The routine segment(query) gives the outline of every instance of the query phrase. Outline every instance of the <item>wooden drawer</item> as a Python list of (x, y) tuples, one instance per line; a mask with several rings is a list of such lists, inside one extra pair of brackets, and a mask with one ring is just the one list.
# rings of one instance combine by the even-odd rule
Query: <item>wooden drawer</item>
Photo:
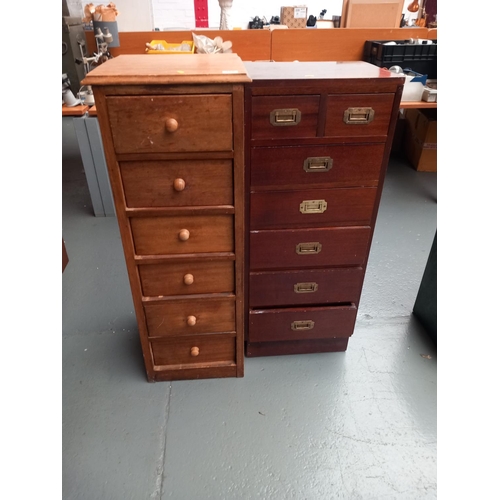
[(234, 261), (230, 260), (221, 261), (203, 260), (190, 262), (151, 264), (138, 266), (144, 296), (154, 296), (189, 295), (209, 293), (234, 293)]
[(198, 206), (221, 205), (233, 205), (233, 176), (231, 160), (190, 160), (186, 161), (142, 161), (120, 162), (120, 168), (127, 206), (132, 208), (141, 207)]
[(376, 188), (343, 188), (339, 189), (322, 189), (295, 191), (283, 191), (252, 193), (250, 197), (250, 229), (264, 229), (292, 227), (309, 227), (323, 225), (365, 225), (370, 224), (377, 192)]
[(248, 340), (252, 342), (262, 342), (330, 338), (347, 338), (352, 335), (355, 323), (357, 310), (354, 305), (346, 306), (329, 307), (257, 310), (252, 310), (249, 315)]
[(252, 98), (252, 139), (304, 138), (311, 137), (316, 137), (318, 125), (318, 118), (320, 95), (291, 95), (289, 96), (260, 96)]
[(148, 302), (143, 304), (150, 337), (188, 335), (223, 332), (235, 332), (235, 302), (232, 298), (216, 299), (210, 298), (208, 299), (185, 299), (155, 302)]
[(204, 95), (162, 95), (107, 97), (106, 99), (115, 150), (117, 154), (203, 151), (231, 151), (233, 146), (232, 123), (232, 96), (228, 94), (208, 94)]
[[(355, 137), (378, 136), (382, 142), (385, 142), (391, 118), (394, 96), (394, 94), (340, 94), (336, 95), (329, 95), (327, 101), (327, 110), (326, 117), (325, 136), (330, 137)], [(345, 122), (350, 120), (350, 124)]]
[(349, 303), (358, 304), (363, 281), (364, 271), (360, 266), (350, 268), (343, 268), (288, 271), (262, 272), (251, 272), (249, 278), (249, 307), (274, 307), (312, 304)]
[(362, 265), (367, 260), (370, 226), (360, 226), (358, 227), (307, 229), (264, 230), (262, 231), (250, 231), (250, 270), (278, 269)]
[(233, 215), (210, 215), (182, 216), (141, 217), (134, 217), (130, 219), (131, 228), (135, 246), (136, 255), (154, 255), (185, 254), (211, 252), (233, 252), (234, 248), (233, 225)]
[(151, 347), (154, 365), (159, 366), (182, 369), (189, 366), (198, 367), (204, 367), (232, 365), (236, 363), (236, 340), (234, 336), (220, 335), (207, 335), (205, 336), (195, 336), (187, 338), (166, 339), (151, 342)]
[(353, 146), (338, 145), (334, 146), (303, 146), (281, 147), (260, 147), (251, 149), (251, 189), (255, 190), (276, 187), (299, 186), (308, 187), (323, 186), (363, 186), (368, 185), (377, 186), (384, 152), (384, 144), (361, 144)]

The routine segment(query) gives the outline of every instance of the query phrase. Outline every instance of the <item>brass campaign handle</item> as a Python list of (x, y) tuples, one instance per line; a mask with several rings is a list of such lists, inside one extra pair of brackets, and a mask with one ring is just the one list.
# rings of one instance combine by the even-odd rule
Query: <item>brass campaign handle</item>
[(276, 109), (270, 112), (270, 123), (274, 126), (293, 126), (299, 124), (301, 120), (301, 113), (299, 109), (295, 108), (290, 108), (288, 109)]
[(333, 159), (330, 157), (308, 157), (304, 162), (303, 168), (305, 172), (309, 173), (320, 172), (327, 172), (332, 168), (333, 164)]
[(302, 330), (310, 330), (314, 328), (314, 321), (310, 320), (300, 320), (296, 321), (291, 322), (291, 329), (295, 331)]
[(318, 289), (318, 284), (315, 282), (303, 282), (299, 283), (294, 284), (294, 292), (297, 293), (312, 293), (317, 291)]
[(369, 107), (351, 107), (344, 111), (344, 122), (347, 124), (359, 125), (360, 124), (367, 124), (373, 121), (375, 112), (373, 108)]
[(305, 200), (299, 205), (299, 209), (302, 214), (316, 214), (325, 212), (327, 209), (327, 204), (326, 200)]
[(296, 253), (300, 255), (304, 255), (317, 254), (321, 251), (322, 247), (321, 243), (317, 242), (303, 242), (305, 243), (300, 243), (296, 245)]

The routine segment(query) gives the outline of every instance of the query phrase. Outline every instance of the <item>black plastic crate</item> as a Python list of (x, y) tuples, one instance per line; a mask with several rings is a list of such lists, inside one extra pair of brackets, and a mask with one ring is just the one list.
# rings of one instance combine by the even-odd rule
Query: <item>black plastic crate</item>
[[(364, 48), (364, 60), (377, 66), (389, 68), (392, 66), (400, 66), (404, 69), (408, 68), (416, 72), (427, 75), (428, 79), (437, 79), (437, 40), (431, 40), (435, 43), (429, 44), (413, 44), (408, 40), (384, 40), (380, 41), (366, 41)], [(394, 41), (397, 45), (383, 45), (390, 41)]]

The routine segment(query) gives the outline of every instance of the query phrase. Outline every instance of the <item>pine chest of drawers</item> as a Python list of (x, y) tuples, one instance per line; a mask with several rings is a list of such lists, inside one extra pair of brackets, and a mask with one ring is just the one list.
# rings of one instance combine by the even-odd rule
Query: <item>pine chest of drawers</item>
[(245, 351), (247, 356), (309, 353), (346, 350), (349, 338), (353, 332), (386, 168), (390, 151), (404, 80), (388, 71), (363, 62), (299, 62), (291, 63), (244, 63), (252, 83), (246, 84), (245, 95), (246, 153), (246, 254), (247, 291), (245, 305), (246, 334)]
[(92, 85), (94, 93), (137, 320), (148, 381), (243, 376), (244, 308), (243, 300), (244, 284), (244, 144), (243, 139), (244, 83), (249, 80), (242, 62), (235, 54), (195, 55), (122, 55), (108, 61), (89, 73), (83, 83)]

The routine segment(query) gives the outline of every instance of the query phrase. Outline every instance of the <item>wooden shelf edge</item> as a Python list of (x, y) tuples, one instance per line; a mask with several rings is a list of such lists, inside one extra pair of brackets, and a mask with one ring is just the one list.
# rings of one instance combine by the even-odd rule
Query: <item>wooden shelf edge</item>
[(437, 102), (414, 101), (401, 101), (400, 105), (400, 109), (437, 109)]

